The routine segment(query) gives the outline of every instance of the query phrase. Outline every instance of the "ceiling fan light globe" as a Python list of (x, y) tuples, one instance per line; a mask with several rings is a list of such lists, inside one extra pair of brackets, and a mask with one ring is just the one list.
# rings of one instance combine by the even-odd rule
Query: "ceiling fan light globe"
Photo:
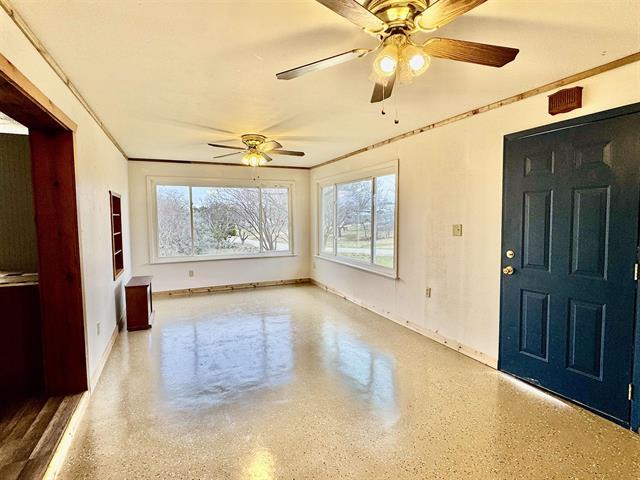
[(259, 153), (252, 151), (248, 153), (243, 157), (242, 162), (244, 164), (252, 167), (256, 167), (260, 165), (260, 161), (262, 157)]
[(389, 44), (384, 47), (380, 53), (376, 58), (374, 64), (374, 69), (377, 75), (384, 78), (393, 75), (396, 71), (398, 64), (398, 47), (394, 44)]
[(410, 71), (414, 76), (418, 76), (424, 74), (429, 67), (431, 62), (431, 58), (427, 55), (421, 52), (417, 52), (410, 57), (408, 62)]
[(397, 64), (396, 60), (390, 56), (386, 56), (381, 58), (379, 64), (380, 69), (384, 75), (391, 75), (395, 71)]
[(416, 72), (421, 70), (424, 66), (426, 62), (423, 55), (419, 54), (414, 54), (409, 60), (409, 65), (412, 71)]

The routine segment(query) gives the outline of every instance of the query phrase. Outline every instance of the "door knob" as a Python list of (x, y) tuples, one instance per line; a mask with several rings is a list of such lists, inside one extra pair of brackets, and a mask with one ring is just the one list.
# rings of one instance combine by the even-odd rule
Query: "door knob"
[(514, 269), (511, 265), (504, 267), (503, 270), (502, 269), (504, 275), (508, 275), (509, 276), (514, 274)]

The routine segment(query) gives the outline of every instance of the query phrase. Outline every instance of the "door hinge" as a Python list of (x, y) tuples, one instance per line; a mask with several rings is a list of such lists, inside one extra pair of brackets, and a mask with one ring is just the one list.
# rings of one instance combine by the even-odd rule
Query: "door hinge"
[(638, 281), (639, 265), (637, 262), (635, 265), (634, 278), (634, 280)]
[(630, 383), (628, 387), (628, 400), (631, 401), (633, 400), (633, 395), (634, 391), (633, 384)]

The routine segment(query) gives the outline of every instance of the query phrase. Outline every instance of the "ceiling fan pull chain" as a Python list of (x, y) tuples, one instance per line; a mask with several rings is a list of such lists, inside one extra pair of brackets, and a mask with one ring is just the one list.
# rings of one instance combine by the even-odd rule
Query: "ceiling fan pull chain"
[(394, 124), (397, 125), (400, 123), (399, 117), (399, 113), (397, 100), (398, 94), (399, 93), (397, 90), (396, 94), (393, 99), (395, 109), (395, 113)]
[(386, 115), (385, 106), (385, 101), (386, 103), (385, 96), (385, 89), (386, 85), (384, 82), (382, 88), (383, 93), (382, 97), (383, 99), (382, 104), (382, 108), (381, 113), (383, 116)]

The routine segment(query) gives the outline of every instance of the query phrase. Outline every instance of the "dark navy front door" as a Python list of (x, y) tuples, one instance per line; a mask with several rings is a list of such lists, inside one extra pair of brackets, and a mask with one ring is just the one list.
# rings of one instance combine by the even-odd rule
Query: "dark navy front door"
[(510, 136), (505, 139), (501, 320), (500, 343), (500, 369), (580, 403), (624, 424), (628, 424), (630, 415), (629, 386), (632, 374), (636, 283), (634, 279), (638, 233), (640, 174), (640, 114), (636, 113), (556, 130), (525, 135)]

